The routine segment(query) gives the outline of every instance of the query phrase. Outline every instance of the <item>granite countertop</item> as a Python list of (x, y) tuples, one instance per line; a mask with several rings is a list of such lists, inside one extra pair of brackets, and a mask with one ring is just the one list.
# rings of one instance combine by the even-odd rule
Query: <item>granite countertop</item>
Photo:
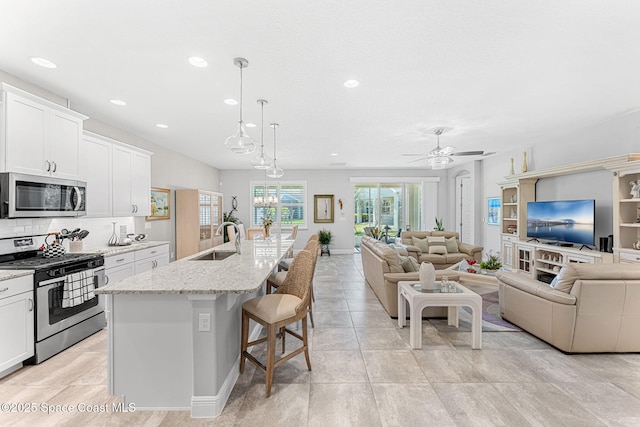
[(124, 253), (141, 250), (153, 247), (164, 245), (170, 243), (167, 241), (143, 241), (141, 242), (136, 242), (129, 245), (110, 246), (106, 246), (88, 249), (87, 248), (86, 252), (91, 253), (97, 253), (101, 254), (106, 257), (112, 256)]
[(223, 260), (192, 260), (212, 252), (235, 252), (235, 242), (229, 242), (149, 271), (97, 289), (95, 293), (108, 294), (222, 294), (233, 293), (242, 294), (255, 292), (261, 288), (263, 282), (272, 272), (294, 241), (275, 239), (271, 240), (241, 240), (241, 255), (234, 254)]
[(34, 270), (0, 270), (0, 281), (3, 281), (34, 274)]

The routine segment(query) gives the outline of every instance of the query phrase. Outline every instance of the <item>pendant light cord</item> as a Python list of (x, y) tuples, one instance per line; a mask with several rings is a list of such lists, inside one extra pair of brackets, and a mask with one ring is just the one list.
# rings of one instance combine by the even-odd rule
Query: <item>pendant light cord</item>
[(242, 123), (243, 119), (242, 117), (243, 103), (243, 66), (241, 62), (239, 67), (240, 69), (240, 118), (239, 123)]

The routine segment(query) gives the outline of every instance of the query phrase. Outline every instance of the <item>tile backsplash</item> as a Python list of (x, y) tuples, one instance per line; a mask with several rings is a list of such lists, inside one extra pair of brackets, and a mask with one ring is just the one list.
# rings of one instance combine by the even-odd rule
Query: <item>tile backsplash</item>
[[(6, 219), (0, 220), (0, 238), (7, 238), (43, 234), (55, 231), (59, 231), (64, 228), (71, 230), (79, 228), (88, 230), (90, 233), (87, 238), (83, 240), (84, 251), (90, 250), (96, 248), (106, 246), (109, 239), (113, 232), (113, 222), (116, 222), (116, 233), (119, 237), (120, 231), (120, 226), (125, 225), (128, 233), (135, 233), (134, 217), (96, 218), (90, 218), (82, 217), (80, 218), (48, 218), (18, 219)], [(68, 241), (64, 240), (64, 245), (68, 250)]]

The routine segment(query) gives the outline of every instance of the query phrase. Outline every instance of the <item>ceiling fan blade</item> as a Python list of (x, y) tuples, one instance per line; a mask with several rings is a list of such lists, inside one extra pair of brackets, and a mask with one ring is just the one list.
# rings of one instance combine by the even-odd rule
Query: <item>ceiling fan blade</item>
[(465, 151), (463, 152), (456, 152), (449, 154), (452, 156), (462, 156), (479, 155), (483, 155), (484, 153), (484, 151)]
[(423, 157), (413, 160), (412, 160), (407, 163), (412, 163), (420, 161), (426, 160), (426, 157), (423, 156)]
[(406, 154), (402, 154), (402, 156), (412, 156), (410, 157), (417, 156), (423, 156), (424, 158), (425, 154), (421, 153), (423, 154), (410, 154), (404, 153)]

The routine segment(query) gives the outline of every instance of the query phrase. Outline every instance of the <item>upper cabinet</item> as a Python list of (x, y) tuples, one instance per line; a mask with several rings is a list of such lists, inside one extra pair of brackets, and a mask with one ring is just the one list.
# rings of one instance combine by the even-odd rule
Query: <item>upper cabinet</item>
[(88, 117), (8, 85), (2, 83), (2, 111), (0, 115), (2, 122), (0, 137), (0, 169), (4, 171), (17, 172), (36, 175), (54, 176), (69, 179), (78, 179), (80, 163), (79, 151), (82, 134), (83, 120)]
[(81, 178), (87, 182), (87, 216), (98, 217), (137, 216), (150, 216), (151, 158), (152, 153), (90, 132), (85, 132), (80, 150)]

